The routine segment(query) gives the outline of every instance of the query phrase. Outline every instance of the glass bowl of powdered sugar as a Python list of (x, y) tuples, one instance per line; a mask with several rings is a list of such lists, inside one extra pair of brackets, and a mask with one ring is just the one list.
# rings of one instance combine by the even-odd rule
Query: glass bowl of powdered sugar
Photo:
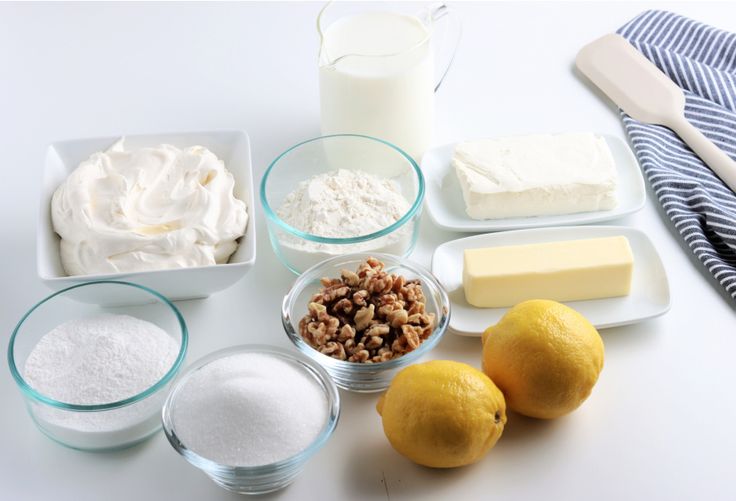
[(243, 494), (262, 494), (280, 489), (293, 482), (308, 459), (326, 443), (337, 425), (340, 409), (340, 400), (337, 388), (326, 372), (317, 364), (295, 352), (264, 345), (242, 345), (215, 352), (193, 363), (180, 378), (169, 395), (163, 410), (164, 431), (170, 443), (186, 460), (203, 471), (216, 483), (226, 489)]
[(320, 137), (297, 144), (280, 155), (271, 164), (261, 180), (260, 194), (272, 246), (279, 259), (292, 271), (298, 274), (319, 262), (340, 255), (359, 252), (378, 252), (407, 257), (416, 244), (425, 189), (423, 176), (416, 162), (400, 148), (380, 139), (361, 135), (341, 134)]
[[(181, 367), (187, 350), (188, 334), (183, 317), (173, 304), (157, 292), (136, 284), (114, 281), (100, 281), (78, 284), (50, 295), (31, 308), (16, 325), (9, 343), (8, 358), (10, 370), (24, 397), (28, 411), (40, 430), (52, 439), (71, 448), (94, 451), (113, 450), (131, 446), (146, 439), (161, 428), (160, 413), (172, 381)], [(133, 299), (137, 306), (102, 307), (80, 303), (70, 298), (82, 288), (84, 294), (117, 295), (121, 292)]]

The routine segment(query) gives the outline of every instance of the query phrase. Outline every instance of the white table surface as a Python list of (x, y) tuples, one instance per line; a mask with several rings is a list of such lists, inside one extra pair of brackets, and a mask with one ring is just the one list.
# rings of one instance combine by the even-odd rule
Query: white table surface
[[(0, 319), (4, 347), (19, 316), (48, 292), (36, 277), (34, 237), (39, 183), (45, 146), (55, 139), (143, 132), (239, 128), (251, 134), (256, 180), (279, 152), (301, 140), (318, 135), (317, 38), (313, 25), (321, 4), (133, 4), (0, 4), (0, 153), (2, 160), (0, 226), (4, 229), (0, 264), (3, 283)], [(711, 499), (735, 499), (736, 401), (736, 328), (734, 308), (681, 244), (651, 199), (641, 212), (612, 223), (645, 228), (657, 245), (670, 278), (673, 308), (666, 316), (636, 325), (603, 331), (607, 362), (590, 399), (572, 415), (548, 423), (511, 415), (501, 441), (480, 463), (444, 472), (416, 466), (390, 449), (374, 409), (376, 396), (342, 393), (344, 407), (337, 431), (293, 485), (271, 497), (281, 499)], [(540, 131), (590, 130), (624, 136), (615, 108), (600, 99), (572, 70), (573, 55), (585, 43), (616, 28), (654, 4), (736, 32), (736, 3), (536, 3), (456, 4), (464, 20), (464, 36), (456, 62), (437, 97), (437, 144), (471, 137)], [(42, 436), (28, 417), (4, 359), (0, 379), (0, 500), (196, 500), (235, 499), (176, 454), (161, 433), (142, 445), (119, 453), (93, 454), (65, 449)], [(228, 345), (257, 342), (289, 346), (279, 322), (278, 303), (294, 278), (280, 265), (269, 246), (260, 206), (256, 210), (258, 257), (254, 270), (232, 288), (207, 299), (179, 303), (191, 330), (190, 361)], [(455, 359), (479, 366), (480, 340), (447, 335), (430, 357)], [(436, 244), (462, 236), (437, 229), (424, 217), (421, 241), (412, 259), (427, 266)]]

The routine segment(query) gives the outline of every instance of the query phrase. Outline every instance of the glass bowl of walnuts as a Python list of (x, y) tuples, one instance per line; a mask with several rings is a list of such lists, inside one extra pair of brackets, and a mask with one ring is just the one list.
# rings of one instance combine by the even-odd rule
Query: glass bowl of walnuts
[(397, 372), (402, 368), (416, 361), (436, 346), (447, 329), (450, 316), (450, 304), (447, 294), (436, 278), (427, 270), (400, 257), (387, 254), (358, 253), (335, 257), (321, 262), (304, 272), (296, 281), (282, 302), (282, 323), (289, 338), (299, 350), (323, 366), (340, 388), (357, 392), (376, 392), (386, 389)]

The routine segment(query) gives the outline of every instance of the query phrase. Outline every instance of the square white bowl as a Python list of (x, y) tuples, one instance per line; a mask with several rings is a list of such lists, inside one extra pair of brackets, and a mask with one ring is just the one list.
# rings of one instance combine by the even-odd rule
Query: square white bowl
[[(181, 148), (197, 145), (206, 147), (222, 159), (235, 180), (234, 195), (246, 203), (248, 214), (248, 225), (236, 251), (226, 264), (151, 271), (70, 276), (66, 274), (61, 263), (59, 251), (60, 237), (54, 232), (51, 217), (51, 199), (55, 190), (78, 165), (92, 154), (109, 148), (120, 136), (68, 140), (52, 143), (47, 151), (40, 196), (40, 206), (37, 230), (37, 272), (42, 282), (55, 291), (80, 283), (96, 280), (118, 280), (137, 283), (148, 287), (173, 300), (179, 300), (206, 297), (213, 293), (229, 287), (242, 278), (255, 262), (256, 250), (255, 209), (249, 139), (245, 132), (237, 130), (217, 131), (155, 134), (125, 135), (126, 148), (134, 149), (155, 146), (165, 143)], [(75, 298), (81, 301), (106, 305), (128, 303), (125, 297), (90, 297), (77, 294)]]

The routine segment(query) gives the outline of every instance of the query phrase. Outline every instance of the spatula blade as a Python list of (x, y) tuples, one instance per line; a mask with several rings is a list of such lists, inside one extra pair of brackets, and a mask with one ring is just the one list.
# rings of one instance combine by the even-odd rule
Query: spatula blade
[(592, 42), (581, 49), (576, 58), (576, 66), (615, 103), (629, 115), (638, 121), (656, 124), (666, 125), (681, 117), (684, 111), (685, 99), (683, 91), (668, 77), (621, 36), (617, 34), (608, 34)]

